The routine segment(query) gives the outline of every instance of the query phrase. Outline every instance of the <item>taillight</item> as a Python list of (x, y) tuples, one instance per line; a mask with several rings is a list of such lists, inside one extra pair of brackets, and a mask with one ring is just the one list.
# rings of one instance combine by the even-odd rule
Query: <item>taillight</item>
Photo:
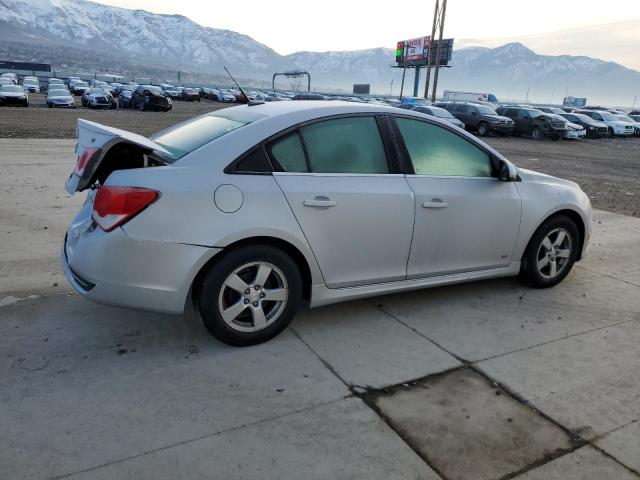
[(150, 189), (134, 187), (108, 186), (101, 186), (96, 194), (93, 207), (93, 217), (96, 222), (104, 231), (108, 232), (125, 223), (139, 213), (156, 200), (159, 196), (159, 192)]
[(75, 171), (75, 174), (80, 177), (83, 173), (90, 159), (99, 152), (100, 148), (86, 148), (78, 158)]

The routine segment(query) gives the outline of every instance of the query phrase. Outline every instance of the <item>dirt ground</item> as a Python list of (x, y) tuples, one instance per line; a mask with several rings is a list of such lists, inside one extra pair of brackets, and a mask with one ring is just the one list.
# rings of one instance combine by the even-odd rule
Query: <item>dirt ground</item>
[[(554, 142), (549, 140), (538, 141), (522, 138), (491, 138), (484, 139), (519, 166), (576, 181), (588, 193), (595, 208), (633, 216), (640, 217), (640, 138), (567, 141)], [(188, 102), (175, 101), (173, 110), (169, 112), (140, 112), (128, 109), (95, 111), (80, 107), (72, 110), (46, 108), (43, 95), (31, 94), (30, 98), (31, 108), (6, 107), (0, 108), (0, 137), (29, 138), (74, 138), (77, 118), (82, 118), (147, 135), (196, 115), (228, 106), (214, 101)]]

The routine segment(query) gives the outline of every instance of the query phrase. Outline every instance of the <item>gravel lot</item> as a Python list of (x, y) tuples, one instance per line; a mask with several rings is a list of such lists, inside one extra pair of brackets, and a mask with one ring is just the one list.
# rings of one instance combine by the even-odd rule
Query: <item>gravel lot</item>
[[(640, 138), (569, 141), (535, 141), (523, 138), (500, 138), (492, 137), (485, 140), (520, 166), (578, 182), (590, 197), (594, 208), (606, 210), (640, 218)], [(0, 138), (74, 138), (77, 119), (83, 118), (142, 134), (148, 135), (193, 116), (228, 106), (217, 102), (204, 100), (200, 102), (175, 102), (171, 112), (140, 112), (128, 109), (96, 111), (80, 107), (72, 110), (46, 108), (43, 95), (31, 94), (31, 108), (1, 108), (0, 113)]]

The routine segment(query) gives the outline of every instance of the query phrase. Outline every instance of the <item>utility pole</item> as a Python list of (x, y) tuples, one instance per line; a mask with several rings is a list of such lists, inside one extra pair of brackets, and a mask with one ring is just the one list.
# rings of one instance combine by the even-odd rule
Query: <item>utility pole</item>
[(635, 95), (633, 103), (633, 107), (631, 108), (635, 109), (637, 99), (637, 95), (636, 97)]
[[(443, 0), (442, 7), (440, 11), (439, 20), (439, 36), (438, 45), (436, 51), (436, 63), (435, 67), (434, 80), (432, 92), (432, 102), (436, 102), (436, 97), (437, 87), (440, 65), (440, 51), (443, 38), (443, 34), (446, 11), (447, 0)], [(431, 56), (431, 47), (429, 53)]]
[(405, 41), (403, 45), (403, 69), (401, 86), (400, 99), (402, 102), (403, 95), (403, 91), (405, 78), (407, 63), (407, 58), (406, 60), (407, 52), (407, 41)]
[(437, 20), (439, 9), (439, 0), (436, 0), (433, 21), (432, 30), (430, 38), (430, 43), (428, 53), (427, 68), (425, 85), (425, 89), (424, 98), (427, 100), (430, 81), (432, 65), (432, 61), (431, 48), (436, 32), (436, 28)]
[(529, 94), (530, 90), (530, 86), (529, 88), (528, 86), (526, 94), (525, 104), (528, 104)]
[(392, 97), (393, 87), (394, 79), (392, 76), (390, 84), (390, 92), (389, 97)]

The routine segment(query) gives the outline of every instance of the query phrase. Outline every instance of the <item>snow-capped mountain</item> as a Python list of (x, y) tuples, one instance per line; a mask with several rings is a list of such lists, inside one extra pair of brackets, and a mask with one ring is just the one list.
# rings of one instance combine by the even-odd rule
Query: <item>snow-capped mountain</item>
[[(131, 10), (109, 6), (85, 0), (0, 0), (0, 56), (7, 59), (49, 62), (59, 69), (72, 69), (79, 72), (108, 71), (127, 75), (131, 72), (161, 78), (180, 69), (191, 79), (202, 81), (223, 79), (223, 66), (229, 66), (239, 77), (270, 83), (272, 73), (292, 69), (305, 69), (311, 74), (313, 86), (319, 89), (350, 89), (353, 83), (370, 83), (374, 92), (399, 94), (401, 69), (392, 69), (394, 50), (386, 48), (335, 52), (298, 52), (284, 56), (245, 35), (226, 30), (204, 27), (184, 16), (155, 14), (140, 10)], [(454, 50), (452, 68), (442, 70), (438, 89), (459, 89), (490, 92), (501, 98), (524, 100), (527, 90), (531, 101), (541, 102), (560, 101), (565, 91), (574, 96), (586, 96), (593, 102), (624, 105), (631, 103), (640, 89), (640, 73), (617, 64), (582, 56), (559, 56), (539, 55), (517, 42), (495, 48), (473, 47)], [(405, 80), (405, 94), (411, 93), (414, 75), (410, 71)]]
[[(267, 71), (279, 56), (271, 49), (247, 36), (231, 31), (204, 27), (181, 15), (159, 15), (140, 10), (131, 10), (104, 5), (84, 0), (0, 0), (0, 20), (12, 28), (24, 31), (31, 40), (43, 39), (68, 42), (77, 47), (82, 46), (92, 49), (114, 51), (164, 60), (178, 66), (232, 65), (238, 70)], [(249, 65), (250, 69), (242, 68)]]

